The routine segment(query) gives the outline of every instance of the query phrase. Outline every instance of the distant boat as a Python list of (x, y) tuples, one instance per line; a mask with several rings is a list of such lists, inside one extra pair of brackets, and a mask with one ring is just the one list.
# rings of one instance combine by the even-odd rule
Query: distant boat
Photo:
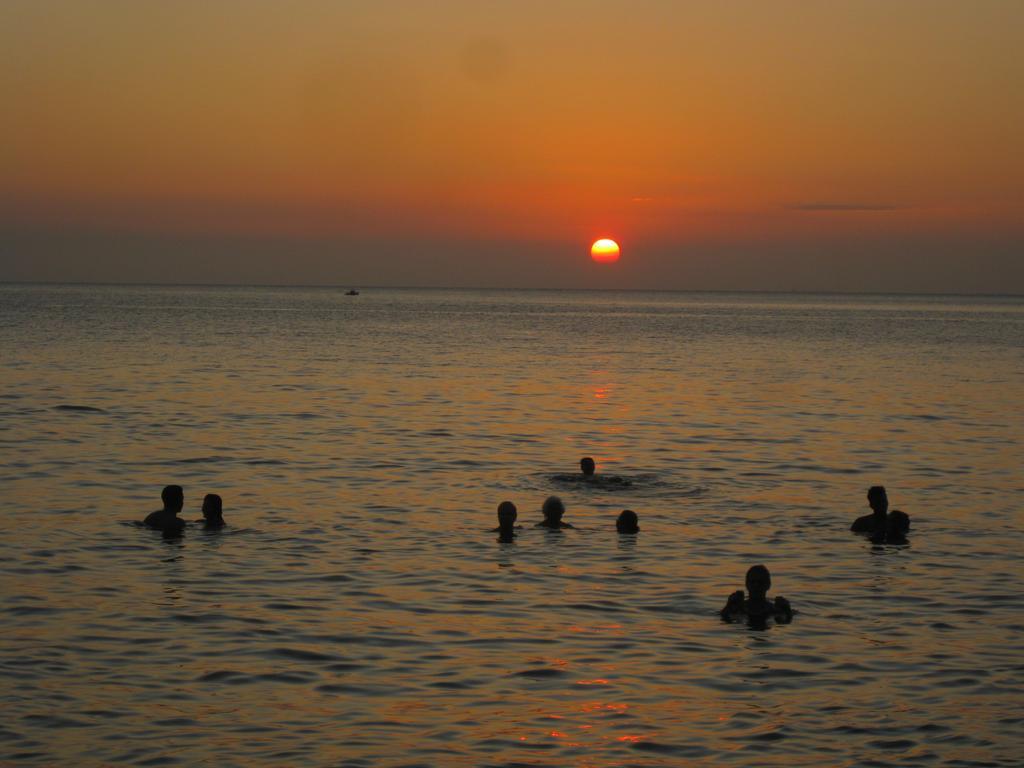
[(345, 294), (345, 295), (350, 296), (354, 296), (359, 295), (359, 291), (354, 289), (349, 289)]

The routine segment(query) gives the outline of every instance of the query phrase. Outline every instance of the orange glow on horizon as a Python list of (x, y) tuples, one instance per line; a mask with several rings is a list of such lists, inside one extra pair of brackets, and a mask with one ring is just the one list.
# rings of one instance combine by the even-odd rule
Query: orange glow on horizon
[(620, 247), (613, 239), (603, 238), (594, 242), (591, 248), (591, 258), (598, 263), (613, 263), (618, 261), (620, 256)]
[[(924, 11), (915, 4), (816, 4), (805, 25), (792, 25), (767, 4), (751, 3), (738, 18), (728, 4), (661, 3), (625, 25), (618, 6), (572, 0), (545, 9), (545, 25), (522, 4), (502, 4), (477, 18), (460, 4), (408, 4), (399, 15), (390, 4), (316, 3), (299, 15), (286, 4), (247, 3), (237, 25), (224, 25), (225, 1), (153, 5), (52, 0), (17, 5), (0, 26), (0, 87), (8, 97), (0, 159), (0, 234), (18, 269), (0, 263), (0, 278), (23, 275), (125, 280), (363, 282), (409, 281), (432, 284), (711, 288), (843, 287), (847, 291), (911, 285), (961, 289), (976, 278), (976, 249), (1008, 278), (978, 277), (991, 287), (1019, 291), (1018, 255), (1024, 236), (1024, 169), (1018, 148), (1024, 109), (1017, 91), (1024, 3), (993, 4), (982, 14), (967, 2)], [(172, 266), (156, 256), (127, 257), (137, 251), (190, 248), (197, 241), (212, 257)], [(66, 242), (93, 240), (124, 255), (95, 261)], [(881, 252), (901, 254), (881, 285), (873, 260)], [(617, 248), (594, 251), (595, 239), (625, 236), (626, 263)], [(594, 56), (593, 40), (615, 39), (616, 56)], [(592, 269), (580, 270), (585, 238), (592, 239)], [(864, 55), (863, 29), (877, 30), (871, 56)], [(20, 243), (37, 240), (46, 265)], [(953, 120), (948, 112), (951, 87), (960, 100)], [(820, 252), (821, 269), (807, 270), (806, 261)]]

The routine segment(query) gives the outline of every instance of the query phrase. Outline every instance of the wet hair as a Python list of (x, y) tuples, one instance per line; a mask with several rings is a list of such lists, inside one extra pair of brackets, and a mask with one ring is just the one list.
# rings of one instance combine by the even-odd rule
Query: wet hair
[(565, 506), (559, 497), (555, 496), (549, 496), (544, 502), (542, 506), (542, 511), (546, 520), (553, 517), (560, 520), (565, 511)]
[(903, 535), (909, 531), (910, 523), (910, 518), (906, 513), (899, 510), (893, 510), (889, 515), (887, 522), (887, 532), (891, 534)]
[(505, 520), (510, 518), (510, 522), (514, 522), (517, 518), (517, 507), (510, 501), (502, 501), (497, 508), (497, 512), (499, 523), (503, 523)]
[(748, 569), (745, 580), (748, 592), (752, 592), (751, 582), (755, 580), (763, 580), (766, 582), (765, 593), (771, 586), (771, 578), (770, 573), (765, 565), (754, 565)]
[(621, 512), (616, 521), (616, 528), (619, 533), (635, 533), (639, 530), (637, 514), (633, 510), (626, 509)]
[(877, 485), (870, 487), (867, 493), (867, 497), (869, 501), (877, 499), (887, 499), (886, 490), (884, 486)]
[(587, 476), (595, 475), (596, 465), (592, 457), (585, 457), (580, 460), (580, 467), (583, 474)]
[(172, 506), (176, 504), (183, 504), (184, 499), (183, 488), (179, 485), (166, 485), (161, 492), (161, 499), (165, 506)]
[(204, 498), (203, 505), (204, 513), (208, 503), (215, 514), (219, 518), (222, 514), (222, 499), (219, 494), (206, 494)]

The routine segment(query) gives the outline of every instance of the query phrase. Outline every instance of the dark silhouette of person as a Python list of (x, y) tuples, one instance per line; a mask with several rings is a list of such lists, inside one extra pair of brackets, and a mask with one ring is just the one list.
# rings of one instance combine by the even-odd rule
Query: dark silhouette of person
[(885, 528), (872, 534), (871, 541), (876, 544), (887, 544), (904, 545), (908, 543), (906, 536), (910, 527), (910, 519), (908, 515), (900, 510), (894, 510), (888, 514)]
[(223, 518), (222, 506), (222, 499), (220, 495), (216, 494), (208, 494), (204, 497), (202, 508), (203, 519), (195, 522), (202, 522), (205, 529), (215, 529), (224, 527), (226, 524)]
[(575, 478), (575, 479), (605, 487), (610, 486), (614, 486), (627, 487), (632, 485), (632, 481), (623, 477), (611, 475), (596, 475), (596, 464), (593, 458), (589, 457), (585, 457), (580, 460), (580, 467), (582, 475)]
[(635, 534), (639, 532), (638, 518), (637, 514), (632, 510), (626, 509), (621, 512), (616, 521), (617, 532), (621, 534)]
[(853, 532), (872, 534), (885, 531), (887, 521), (888, 501), (886, 491), (883, 486), (872, 486), (867, 493), (868, 504), (872, 510), (872, 514), (857, 518), (849, 529)]
[(763, 625), (768, 618), (774, 618), (776, 622), (787, 623), (792, 619), (793, 612), (789, 601), (779, 595), (774, 601), (768, 600), (767, 593), (771, 586), (771, 576), (765, 565), (754, 565), (747, 571), (746, 578), (747, 597), (742, 590), (737, 590), (729, 596), (726, 604), (720, 612), (722, 619), (730, 622), (744, 617), (753, 625)]
[(542, 506), (542, 512), (544, 516), (544, 520), (536, 524), (536, 527), (542, 527), (556, 530), (574, 528), (569, 524), (561, 521), (565, 511), (565, 506), (559, 497), (555, 496), (550, 496), (544, 502)]
[(904, 512), (900, 510), (893, 510), (889, 515), (887, 522), (887, 535), (905, 536), (909, 532), (910, 526), (910, 517)]
[(588, 487), (607, 488), (615, 487), (623, 488), (632, 486), (633, 481), (624, 477), (596, 474), (596, 461), (591, 457), (584, 457), (579, 461), (580, 474), (556, 474), (551, 476), (552, 480), (558, 483), (576, 485), (581, 483)]
[(150, 513), (142, 523), (148, 527), (163, 531), (165, 535), (176, 535), (182, 532), (186, 524), (184, 520), (177, 516), (183, 507), (184, 501), (183, 488), (179, 485), (168, 485), (163, 490), (161, 494), (163, 509)]
[(510, 501), (503, 501), (498, 505), (497, 514), (499, 526), (493, 530), (499, 533), (498, 541), (505, 542), (509, 542), (514, 539), (516, 530), (522, 527), (514, 525), (517, 519), (517, 507)]

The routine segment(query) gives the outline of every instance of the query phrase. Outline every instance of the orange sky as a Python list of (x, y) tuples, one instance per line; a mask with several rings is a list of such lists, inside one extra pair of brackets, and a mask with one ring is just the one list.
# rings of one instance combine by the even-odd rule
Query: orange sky
[[(997, 285), (1024, 292), (1024, 88), (1024, 3), (1007, 1), (795, 2), (272, 2), (261, 0), (179, 0), (175, 2), (16, 0), (0, 5), (0, 90), (4, 105), (0, 151), (0, 279), (114, 279), (105, 254), (119, 252), (123, 279), (173, 279), (144, 255), (150, 242), (165, 256), (200, 243), (217, 269), (177, 275), (180, 280), (277, 280), (283, 253), (294, 251), (301, 281), (458, 284), (470, 273), (477, 284), (507, 284), (509, 258), (522, 259), (517, 285), (606, 285), (578, 260), (597, 236), (614, 236), (624, 245), (613, 279), (623, 286), (779, 288), (786, 284), (756, 283), (754, 263), (766, 253), (803, 253), (783, 265), (798, 288), (814, 252), (828, 287), (870, 253), (908, 254), (893, 289), (915, 289), (914, 275), (934, 252), (950, 285), (922, 281), (920, 290), (978, 289), (978, 257)], [(694, 284), (696, 262), (713, 266), (715, 284)], [(328, 248), (333, 258), (303, 256)]]

